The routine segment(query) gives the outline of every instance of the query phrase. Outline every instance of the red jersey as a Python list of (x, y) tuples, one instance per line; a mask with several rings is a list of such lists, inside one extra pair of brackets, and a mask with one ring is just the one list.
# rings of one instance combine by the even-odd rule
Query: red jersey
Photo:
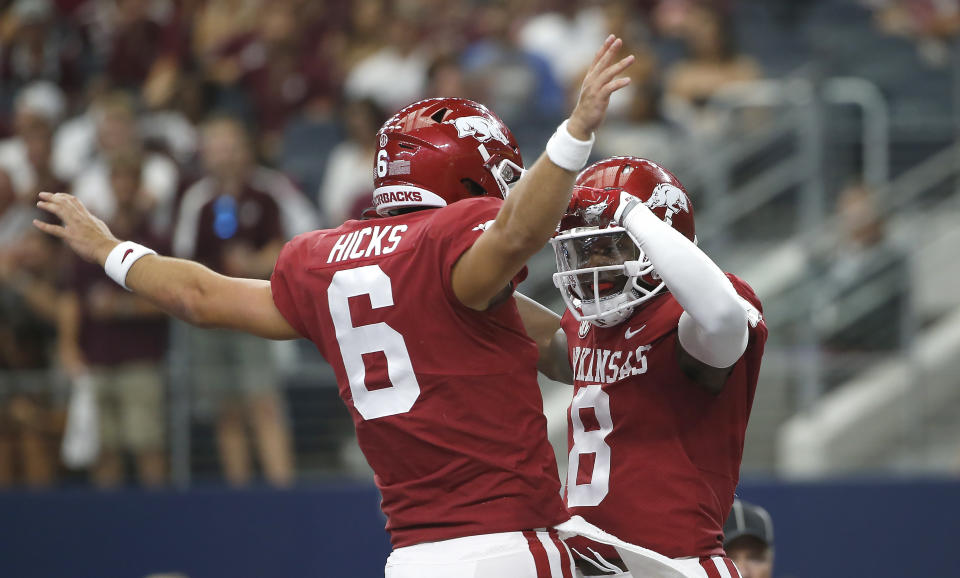
[(574, 398), (568, 414), (570, 459), (566, 497), (570, 511), (622, 540), (655, 551), (670, 558), (722, 555), (722, 526), (732, 504), (739, 475), (746, 428), (753, 401), (767, 332), (761, 316), (761, 304), (752, 289), (736, 276), (728, 275), (748, 312), (749, 341), (744, 355), (737, 361), (720, 394), (712, 394), (685, 376), (678, 362), (677, 325), (683, 310), (671, 293), (662, 294), (637, 310), (627, 322), (607, 328), (579, 324), (568, 311), (562, 319), (575, 381)]
[(364, 221), (348, 221), (337, 229), (317, 231), (298, 236), (284, 247), (271, 280), (275, 304), (292, 326), (312, 341), (335, 370), (341, 396), (352, 414), (359, 444), (375, 474), (394, 548), (464, 536), (553, 526), (569, 517), (562, 503), (556, 461), (548, 438), (536, 372), (537, 346), (527, 337), (513, 298), (483, 313), (472, 310), (459, 303), (451, 287), (451, 268), (497, 214), (503, 201), (489, 197), (460, 201), (444, 208)]

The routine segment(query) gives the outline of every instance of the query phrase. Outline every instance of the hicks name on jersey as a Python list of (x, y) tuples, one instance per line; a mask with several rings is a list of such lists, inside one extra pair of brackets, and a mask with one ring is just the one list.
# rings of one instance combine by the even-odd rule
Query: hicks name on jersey
[(573, 347), (572, 368), (577, 381), (593, 383), (613, 383), (631, 376), (646, 373), (647, 369), (647, 359), (646, 352), (651, 349), (652, 345), (641, 345), (634, 350), (624, 351), (615, 351), (604, 349), (594, 349), (586, 347)]
[(388, 225), (367, 227), (339, 236), (332, 247), (328, 257), (327, 263), (384, 255), (393, 252), (401, 240), (403, 232), (407, 230), (407, 225)]

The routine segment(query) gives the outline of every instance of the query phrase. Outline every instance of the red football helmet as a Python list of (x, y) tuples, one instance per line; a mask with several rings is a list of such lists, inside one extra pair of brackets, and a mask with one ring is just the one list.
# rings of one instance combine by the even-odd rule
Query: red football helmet
[[(558, 270), (554, 275), (554, 283), (559, 288), (568, 308), (578, 321), (588, 321), (599, 326), (615, 325), (629, 318), (635, 308), (661, 292), (665, 286), (637, 242), (624, 228), (592, 218), (606, 207), (598, 207), (598, 211), (578, 209), (565, 215), (552, 242), (555, 252)], [(575, 198), (610, 198), (609, 192), (624, 192), (639, 199), (656, 215), (695, 243), (693, 206), (683, 186), (675, 176), (655, 162), (635, 157), (614, 157), (594, 163), (579, 174), (572, 192)]]
[(385, 123), (378, 133), (378, 146), (374, 170), (373, 205), (380, 216), (393, 214), (400, 209), (416, 207), (441, 207), (460, 200), (477, 196), (491, 196), (506, 197), (510, 185), (519, 179), (524, 169), (517, 142), (505, 124), (483, 105), (466, 99), (454, 98), (435, 98), (420, 101), (405, 107)]

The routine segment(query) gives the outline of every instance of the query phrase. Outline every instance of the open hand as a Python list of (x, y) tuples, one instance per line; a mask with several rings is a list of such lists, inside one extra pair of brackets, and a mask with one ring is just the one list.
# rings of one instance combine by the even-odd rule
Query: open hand
[(119, 242), (102, 220), (92, 215), (76, 197), (63, 193), (40, 192), (37, 207), (51, 213), (61, 219), (62, 225), (47, 223), (34, 219), (33, 224), (42, 231), (64, 240), (74, 252), (87, 261), (103, 265), (109, 253)]
[(597, 54), (583, 81), (577, 105), (570, 117), (567, 128), (571, 135), (580, 140), (589, 140), (592, 133), (599, 127), (605, 116), (611, 94), (631, 83), (629, 77), (618, 77), (634, 60), (634, 55), (629, 55), (619, 60), (613, 61), (622, 44), (622, 40), (610, 34)]

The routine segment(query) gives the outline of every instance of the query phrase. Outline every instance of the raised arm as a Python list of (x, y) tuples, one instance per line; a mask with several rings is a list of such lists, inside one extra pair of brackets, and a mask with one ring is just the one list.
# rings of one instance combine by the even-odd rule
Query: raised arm
[[(269, 281), (228, 277), (217, 273), (195, 262), (149, 254), (136, 260), (127, 272), (124, 282), (128, 288), (145, 298), (170, 315), (197, 326), (222, 328), (246, 332), (265, 338), (282, 340), (300, 337), (277, 309), (273, 301)], [(41, 230), (62, 239), (83, 259), (104, 266), (109, 255), (121, 243), (103, 222), (91, 214), (81, 202), (70, 194), (41, 192), (38, 207), (57, 216), (63, 224), (57, 225), (34, 220), (34, 225)]]
[[(579, 167), (558, 157), (562, 149), (552, 154), (544, 153), (513, 188), (493, 223), (461, 257), (452, 270), (452, 289), (461, 303), (475, 310), (486, 310), (531, 256), (544, 245), (553, 233), (568, 204), (576, 172), (586, 162), (593, 133), (602, 122), (612, 93), (629, 84), (629, 77), (618, 77), (633, 61), (632, 55), (616, 61), (616, 55), (622, 44), (621, 40), (610, 35), (601, 48), (583, 82), (578, 102), (568, 121), (559, 128), (555, 138), (587, 150)], [(569, 168), (564, 168), (556, 162), (564, 163)]]
[(588, 207), (603, 206), (604, 216), (626, 229), (644, 252), (683, 310), (678, 323), (679, 365), (689, 377), (713, 393), (721, 390), (733, 366), (746, 350), (749, 338), (747, 309), (728, 278), (718, 266), (689, 239), (655, 215), (646, 205), (629, 192), (612, 190), (591, 190), (573, 202), (581, 211)]
[(747, 312), (730, 281), (718, 266), (690, 240), (655, 216), (643, 203), (633, 199), (623, 212), (622, 225), (633, 235), (648, 256), (654, 267), (684, 310), (678, 322), (679, 362), (685, 374), (709, 390), (717, 393), (721, 390), (733, 366), (746, 349), (748, 339)]
[(552, 380), (568, 384), (573, 384), (573, 375), (567, 349), (567, 338), (560, 326), (560, 316), (542, 305), (520, 293), (515, 293), (517, 306), (527, 334), (536, 342), (539, 349), (538, 370)]

